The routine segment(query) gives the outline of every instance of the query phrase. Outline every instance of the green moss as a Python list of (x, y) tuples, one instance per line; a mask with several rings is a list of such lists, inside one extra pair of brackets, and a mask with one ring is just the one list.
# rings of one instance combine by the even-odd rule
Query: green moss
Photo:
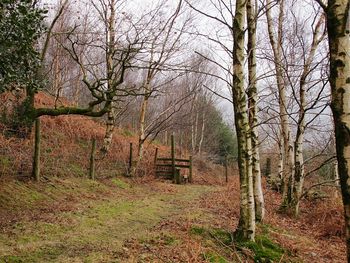
[[(219, 248), (224, 251), (227, 248), (234, 245), (240, 250), (249, 249), (254, 253), (254, 262), (272, 262), (279, 261), (282, 256), (285, 252), (279, 245), (275, 243), (268, 237), (269, 229), (269, 225), (261, 225), (262, 234), (256, 236), (255, 242), (247, 241), (243, 241), (236, 238), (234, 240), (232, 233), (226, 230), (217, 228), (206, 228), (199, 226), (192, 226), (190, 230), (190, 234), (201, 236), (205, 241), (207, 247), (215, 248)], [(224, 257), (215, 254), (211, 253), (205, 255), (205, 259), (210, 262), (226, 262)]]
[(118, 204), (108, 203), (104, 203), (100, 205), (95, 207), (92, 211), (95, 217), (102, 219), (106, 219), (108, 217), (114, 216), (125, 213), (131, 210), (136, 205), (132, 202), (124, 201)]
[(214, 230), (210, 231), (210, 235), (217, 240), (221, 240), (219, 241), (223, 243), (223, 244), (228, 245), (232, 244), (233, 238), (232, 239), (232, 234), (228, 231), (220, 229), (212, 229)]
[(193, 234), (197, 235), (204, 236), (205, 233), (206, 235), (206, 229), (202, 227), (196, 226), (192, 226), (190, 230), (190, 233)]
[(249, 241), (242, 241), (236, 240), (236, 244), (237, 248), (241, 249), (246, 248), (250, 249), (254, 254), (254, 261), (257, 262), (272, 262), (279, 261), (284, 253), (285, 253), (284, 249), (282, 248), (277, 244), (270, 240), (268, 236), (264, 235), (257, 235), (255, 239), (256, 240), (255, 242)]

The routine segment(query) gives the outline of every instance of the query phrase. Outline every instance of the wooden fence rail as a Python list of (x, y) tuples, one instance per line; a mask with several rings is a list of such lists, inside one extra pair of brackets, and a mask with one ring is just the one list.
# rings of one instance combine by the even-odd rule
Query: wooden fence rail
[[(172, 134), (171, 139), (171, 158), (158, 158), (158, 149), (157, 147), (154, 160), (155, 162), (155, 172), (157, 177), (161, 176), (168, 179), (172, 179), (175, 183), (180, 184), (184, 180), (192, 183), (192, 156), (189, 157), (189, 159), (175, 158), (175, 144), (174, 137)], [(181, 168), (187, 169), (189, 170), (188, 174), (181, 175)]]

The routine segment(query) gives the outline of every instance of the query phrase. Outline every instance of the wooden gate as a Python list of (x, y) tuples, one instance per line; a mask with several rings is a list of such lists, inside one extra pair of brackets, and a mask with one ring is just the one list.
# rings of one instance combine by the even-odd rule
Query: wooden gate
[[(175, 158), (175, 146), (174, 137), (172, 134), (171, 139), (171, 158), (158, 158), (158, 148), (156, 149), (155, 158), (155, 169), (156, 177), (162, 177), (173, 180), (175, 183), (180, 184), (184, 180), (192, 183), (192, 156), (189, 157), (189, 159), (185, 159)], [(181, 169), (188, 169), (188, 174), (181, 174)]]

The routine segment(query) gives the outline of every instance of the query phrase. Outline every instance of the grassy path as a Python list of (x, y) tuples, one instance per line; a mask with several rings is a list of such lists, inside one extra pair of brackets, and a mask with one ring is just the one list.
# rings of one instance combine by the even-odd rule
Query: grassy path
[[(307, 231), (300, 231), (300, 226), (307, 229), (304, 223), (275, 213), (276, 208), (268, 206), (268, 220), (263, 224), (258, 225), (256, 243), (233, 240), (232, 233), (238, 223), (239, 205), (238, 189), (235, 184), (227, 186), (192, 185), (175, 185), (168, 183), (154, 182), (132, 185), (126, 181), (115, 179), (99, 182), (78, 178), (68, 178), (42, 183), (23, 183), (16, 181), (0, 185), (0, 263), (63, 262), (69, 263), (138, 262), (276, 262), (344, 262), (343, 247), (332, 248), (333, 244)], [(272, 201), (277, 198), (275, 193), (268, 191), (266, 200)]]
[[(113, 187), (112, 193), (105, 197), (83, 200), (84, 190), (80, 190), (79, 196), (82, 196), (76, 209), (70, 211), (58, 212), (48, 220), (23, 220), (16, 223), (10, 228), (5, 228), (0, 233), (0, 262), (117, 262), (134, 261), (140, 261), (130, 257), (129, 248), (125, 243), (129, 240), (138, 240), (165, 239), (172, 243), (172, 238), (164, 231), (159, 231), (155, 227), (170, 218), (193, 218), (197, 216), (201, 217), (205, 214), (194, 204), (198, 198), (216, 189), (215, 187), (205, 186), (178, 186), (158, 183), (151, 189), (147, 186), (130, 187), (122, 182), (116, 181), (117, 187)], [(39, 193), (42, 198), (46, 198), (45, 193)], [(55, 194), (62, 194), (59, 189)], [(23, 185), (20, 189), (23, 193)], [(33, 197), (37, 195), (32, 193)]]

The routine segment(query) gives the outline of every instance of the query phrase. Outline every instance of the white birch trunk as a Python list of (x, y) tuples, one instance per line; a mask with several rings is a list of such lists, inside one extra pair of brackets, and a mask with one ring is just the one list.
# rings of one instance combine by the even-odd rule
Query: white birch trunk
[(256, 66), (256, 16), (257, 18), (256, 10), (256, 6), (253, 0), (247, 0), (247, 13), (248, 35), (248, 72), (249, 70), (248, 78), (249, 82), (248, 93), (249, 121), (251, 135), (252, 147), (252, 166), (254, 189), (255, 213), (256, 221), (260, 222), (263, 221), (265, 213), (264, 200), (262, 188), (261, 175), (260, 163), (259, 150), (258, 126), (257, 111), (257, 102), (258, 98), (257, 91)]
[(136, 166), (137, 167), (139, 163), (142, 160), (143, 156), (143, 151), (145, 139), (145, 127), (146, 115), (148, 107), (149, 100), (151, 89), (150, 80), (147, 80), (147, 82), (144, 86), (143, 92), (145, 93), (143, 97), (143, 99), (140, 110), (139, 124), (138, 141), (138, 148)]
[(232, 89), (236, 130), (238, 143), (238, 157), (240, 180), (240, 217), (236, 235), (244, 239), (254, 241), (255, 237), (255, 216), (254, 193), (253, 186), (252, 163), (252, 152), (251, 137), (248, 113), (244, 83), (244, 59), (245, 61), (244, 43), (246, 8), (246, 0), (236, 0), (236, 7), (233, 25), (234, 46), (233, 53), (233, 70), (234, 76)]
[(299, 84), (299, 116), (298, 121), (297, 132), (295, 141), (294, 145), (295, 145), (294, 157), (295, 169), (294, 167), (295, 178), (293, 186), (293, 195), (291, 205), (291, 207), (295, 216), (298, 216), (299, 212), (299, 208), (300, 198), (302, 194), (303, 190), (304, 176), (304, 168), (303, 145), (305, 129), (305, 117), (307, 104), (306, 99), (306, 91), (307, 77), (310, 73), (311, 65), (315, 55), (316, 50), (323, 37), (321, 30), (323, 29), (321, 27), (323, 22), (323, 18), (321, 17), (318, 22), (313, 32), (313, 37), (311, 47), (305, 63), (303, 69)]
[[(107, 20), (106, 35), (107, 50), (106, 51), (106, 58), (107, 90), (111, 90), (113, 85), (114, 65), (113, 57), (115, 49), (115, 26), (114, 28), (115, 20), (115, 0), (112, 0), (108, 6), (109, 10), (105, 10), (107, 18), (108, 11), (109, 11), (109, 15)], [(104, 154), (108, 152), (112, 142), (115, 122), (115, 109), (114, 105), (113, 98), (109, 98), (111, 99), (111, 105), (107, 115), (106, 130), (103, 143), (101, 150)]]
[(293, 185), (294, 178), (293, 159), (293, 148), (291, 140), (291, 132), (289, 122), (287, 109), (286, 88), (284, 82), (282, 70), (282, 38), (283, 30), (284, 8), (284, 0), (281, 0), (279, 4), (279, 13), (278, 26), (277, 39), (275, 39), (274, 33), (272, 28), (273, 24), (271, 13), (271, 0), (267, 0), (267, 5), (266, 14), (267, 18), (268, 30), (270, 42), (274, 56), (275, 71), (277, 80), (277, 85), (279, 97), (279, 110), (281, 125), (283, 149), (283, 171), (281, 179), (282, 187), (282, 191), (283, 201), (282, 206), (288, 206), (291, 200), (291, 189)]
[(112, 143), (113, 138), (113, 134), (115, 125), (115, 113), (114, 104), (112, 101), (111, 106), (111, 108), (107, 113), (106, 129), (103, 142), (103, 145), (101, 149), (101, 152), (105, 154), (108, 153), (109, 150)]

